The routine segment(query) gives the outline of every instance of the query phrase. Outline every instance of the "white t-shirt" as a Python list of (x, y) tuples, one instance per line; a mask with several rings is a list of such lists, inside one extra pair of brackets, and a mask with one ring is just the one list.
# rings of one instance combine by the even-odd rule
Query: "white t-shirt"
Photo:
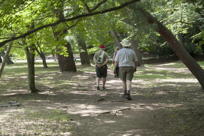
[(119, 50), (116, 55), (115, 60), (117, 63), (118, 61), (119, 67), (123, 67), (130, 66), (135, 67), (135, 62), (137, 61), (137, 57), (133, 49), (129, 48), (123, 48)]

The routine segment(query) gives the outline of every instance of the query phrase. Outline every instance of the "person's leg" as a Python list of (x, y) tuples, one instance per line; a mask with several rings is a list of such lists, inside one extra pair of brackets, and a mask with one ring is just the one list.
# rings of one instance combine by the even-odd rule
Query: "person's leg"
[(130, 100), (131, 100), (131, 95), (130, 97), (131, 93), (131, 81), (129, 80), (127, 80), (127, 95), (128, 95), (127, 99)]
[(132, 81), (134, 72), (133, 68), (130, 68), (127, 72), (127, 83), (126, 81), (127, 85), (127, 95), (128, 93), (127, 98), (129, 100), (133, 99), (131, 97)]
[(96, 67), (96, 86), (97, 90), (100, 90), (100, 85), (101, 75), (100, 68), (98, 67)]
[(105, 86), (106, 84), (107, 70), (108, 66), (107, 68), (107, 65), (106, 65), (102, 67), (102, 75), (103, 79), (102, 77), (103, 86), (103, 90), (107, 89), (106, 88)]
[(103, 91), (105, 89), (106, 79), (106, 77), (104, 77), (102, 78), (103, 82)]
[(124, 95), (128, 94), (127, 93), (127, 85), (126, 81), (122, 81), (123, 85)]
[(98, 76), (96, 79), (96, 84), (97, 90), (100, 90), (100, 78)]
[(129, 80), (126, 81), (127, 87), (127, 93), (129, 93), (131, 89), (131, 81)]
[(119, 76), (122, 82), (124, 93), (125, 96), (127, 93), (127, 88), (126, 79), (126, 75), (125, 68), (124, 67), (120, 67), (119, 70)]

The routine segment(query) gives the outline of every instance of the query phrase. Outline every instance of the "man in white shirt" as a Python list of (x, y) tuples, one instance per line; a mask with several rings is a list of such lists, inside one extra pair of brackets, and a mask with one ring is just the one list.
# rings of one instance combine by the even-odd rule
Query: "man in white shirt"
[(116, 55), (115, 60), (115, 66), (119, 65), (119, 76), (123, 83), (124, 95), (123, 95), (126, 99), (130, 100), (132, 99), (130, 94), (131, 92), (131, 84), (133, 77), (135, 71), (136, 73), (137, 65), (138, 61), (134, 50), (130, 48), (131, 44), (129, 41), (129, 40), (124, 39), (121, 43), (123, 47), (124, 48), (120, 49)]

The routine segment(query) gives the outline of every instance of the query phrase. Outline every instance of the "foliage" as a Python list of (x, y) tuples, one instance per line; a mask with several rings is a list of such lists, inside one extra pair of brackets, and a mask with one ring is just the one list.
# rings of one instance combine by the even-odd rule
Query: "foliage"
[[(80, 19), (72, 22), (66, 23), (67, 26), (60, 25), (56, 26), (59, 31), (65, 27), (70, 28), (68, 32), (65, 36), (70, 36), (74, 37), (79, 36), (85, 41), (88, 47), (88, 52), (91, 54), (97, 50), (98, 45), (103, 44), (108, 45), (108, 51), (111, 55), (114, 49), (114, 39), (110, 34), (110, 30), (116, 30), (121, 36), (121, 38), (132, 37), (139, 43), (139, 49), (143, 52), (147, 52), (151, 54), (156, 54), (161, 56), (166, 55), (172, 55), (172, 52), (164, 40), (156, 33), (153, 30), (145, 21), (143, 17), (135, 10), (130, 10), (129, 7), (118, 11), (100, 15), (98, 15), (84, 19)], [(0, 36), (1, 34), (0, 41), (16, 35), (16, 36), (37, 27), (57, 21), (56, 15), (58, 12), (59, 7), (63, 7), (65, 17), (72, 17), (84, 13), (90, 12), (89, 10), (97, 11), (116, 6), (124, 2), (123, 0), (115, 1), (107, 1), (100, 5), (98, 8), (94, 9), (97, 4), (101, 2), (100, 0), (64, 0), (60, 1), (50, 0), (17, 0), (19, 1), (11, 0), (6, 1), (0, 1)], [(203, 31), (204, 25), (203, 8), (203, 0), (174, 0), (170, 1), (166, 0), (144, 0), (139, 3), (132, 5), (132, 9), (139, 7), (142, 7), (148, 10), (160, 21), (164, 24), (181, 40), (188, 51), (192, 54), (202, 54), (203, 50), (203, 38), (204, 40)], [(14, 49), (11, 52), (16, 56), (23, 57), (23, 48), (32, 44), (38, 44), (47, 55), (60, 50), (63, 55), (65, 51), (65, 49), (59, 45), (63, 45), (64, 40), (58, 40), (54, 39), (52, 27), (37, 32), (26, 38), (26, 45), (22, 44), (22, 39), (13, 42)], [(72, 47), (75, 53), (79, 52), (76, 40), (76, 37), (75, 40), (71, 41)]]

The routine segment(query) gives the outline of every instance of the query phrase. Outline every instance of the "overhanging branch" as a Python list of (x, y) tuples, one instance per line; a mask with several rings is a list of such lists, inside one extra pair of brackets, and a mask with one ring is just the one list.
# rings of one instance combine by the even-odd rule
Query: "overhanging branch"
[(131, 0), (131, 1), (124, 3), (119, 6), (118, 6), (111, 8), (100, 11), (98, 11), (90, 13), (83, 14), (69, 18), (66, 18), (62, 20), (59, 20), (53, 23), (45, 25), (39, 27), (29, 31), (25, 33), (15, 37), (13, 37), (9, 39), (5, 40), (1, 42), (0, 43), (0, 47), (3, 47), (5, 44), (15, 40), (17, 40), (21, 38), (23, 38), (29, 35), (45, 28), (52, 27), (64, 22), (67, 22), (75, 20), (82, 18), (84, 18), (100, 14), (102, 14), (118, 10), (123, 8), (127, 6), (136, 2), (141, 1), (139, 0)]

